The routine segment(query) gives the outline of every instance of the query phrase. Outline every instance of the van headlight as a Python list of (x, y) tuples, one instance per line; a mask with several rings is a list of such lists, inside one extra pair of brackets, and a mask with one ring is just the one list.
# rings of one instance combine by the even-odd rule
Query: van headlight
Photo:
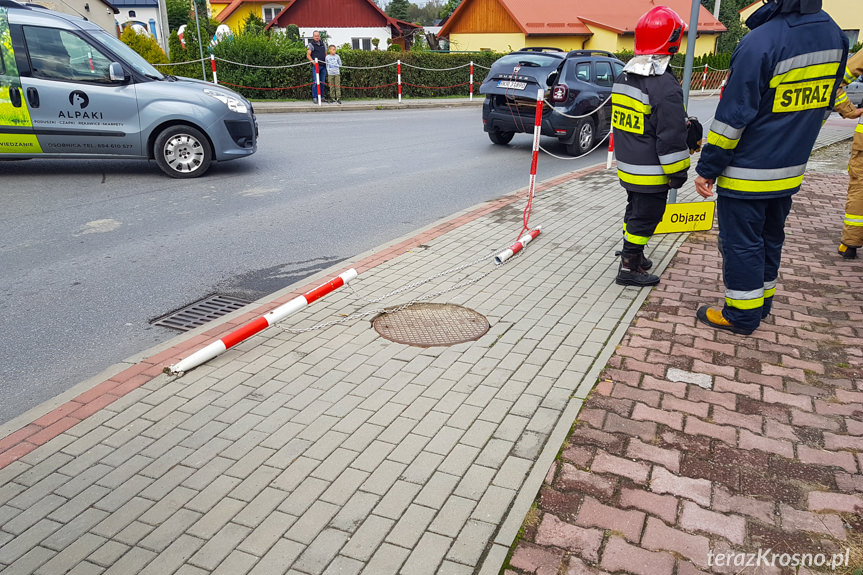
[(248, 112), (248, 108), (243, 101), (235, 97), (220, 91), (209, 89), (203, 89), (204, 93), (219, 100), (227, 106), (231, 111), (244, 114)]

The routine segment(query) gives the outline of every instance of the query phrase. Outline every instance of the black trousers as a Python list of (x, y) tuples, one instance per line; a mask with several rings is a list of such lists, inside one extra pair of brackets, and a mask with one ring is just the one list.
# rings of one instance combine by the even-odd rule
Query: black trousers
[(667, 201), (667, 192), (640, 193), (640, 192), (627, 191), (627, 203), (624, 216), (624, 233), (623, 258), (642, 254), (645, 246), (663, 217)]

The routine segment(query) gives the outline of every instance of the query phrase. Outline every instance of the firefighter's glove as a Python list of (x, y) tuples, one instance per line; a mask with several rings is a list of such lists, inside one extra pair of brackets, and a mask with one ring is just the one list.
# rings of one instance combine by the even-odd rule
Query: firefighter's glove
[(688, 117), (686, 122), (687, 132), (687, 145), (690, 151), (690, 155), (701, 150), (701, 143), (703, 136), (703, 127), (696, 117)]
[(669, 189), (680, 189), (684, 185), (687, 180), (687, 171), (682, 171), (674, 174), (669, 175)]

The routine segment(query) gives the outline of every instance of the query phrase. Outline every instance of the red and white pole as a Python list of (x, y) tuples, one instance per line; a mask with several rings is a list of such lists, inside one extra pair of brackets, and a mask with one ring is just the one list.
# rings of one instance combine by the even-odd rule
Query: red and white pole
[(315, 76), (317, 95), (318, 105), (322, 107), (322, 93), (320, 81), (320, 73), (318, 60), (316, 57), (314, 61), (315, 71)]
[(397, 60), (398, 90), (398, 102), (401, 103), (402, 99), (402, 88), (401, 65), (401, 59)]
[(529, 198), (532, 198), (535, 190), (536, 175), (538, 160), (539, 145), (541, 132), (542, 114), (544, 102), (544, 90), (540, 88), (537, 92), (537, 105), (535, 117), (534, 135), (532, 153), (532, 161), (530, 173), (530, 177)]
[(609, 133), (609, 143), (607, 159), (606, 165), (606, 169), (610, 169), (612, 165), (614, 153), (614, 138), (613, 131)]
[(268, 327), (280, 321), (326, 295), (345, 285), (357, 277), (357, 273), (354, 269), (350, 269), (335, 278), (303, 295), (299, 296), (225, 336), (166, 369), (167, 373), (174, 374), (188, 371), (206, 362)]
[(472, 60), (470, 63), (470, 96), (469, 98), (472, 102), (474, 90), (474, 64)]
[(531, 230), (523, 236), (514, 244), (506, 250), (495, 256), (494, 260), (497, 265), (500, 265), (527, 246), (529, 242), (536, 238), (540, 234), (541, 226), (537, 226), (534, 230)]
[(213, 79), (213, 83), (218, 85), (218, 84), (215, 59), (213, 54), (211, 54), (210, 57), (212, 69)]
[(706, 63), (704, 67), (704, 68), (702, 84), (701, 90), (704, 91), (706, 86), (706, 81), (708, 65)]

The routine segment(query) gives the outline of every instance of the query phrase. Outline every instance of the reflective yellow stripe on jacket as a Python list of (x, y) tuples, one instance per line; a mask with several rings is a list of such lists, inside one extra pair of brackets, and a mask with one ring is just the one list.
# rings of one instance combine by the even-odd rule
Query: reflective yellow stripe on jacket
[(743, 128), (734, 128), (729, 125), (714, 119), (711, 124), (707, 139), (707, 143), (724, 149), (731, 150), (735, 149), (738, 145), (743, 132)]
[(725, 189), (746, 192), (770, 192), (786, 190), (801, 186), (806, 165), (806, 164), (775, 169), (764, 169), (742, 168), (729, 166), (717, 180), (717, 185)]
[(690, 166), (690, 155), (687, 149), (682, 151), (664, 155), (658, 156), (662, 169), (665, 174), (673, 174), (689, 168)]
[(617, 170), (618, 176), (620, 180), (632, 184), (650, 186), (664, 185), (668, 183), (668, 176), (661, 165), (642, 165), (630, 164), (618, 161)]
[(772, 109), (773, 113), (788, 113), (829, 107), (835, 88), (835, 77), (842, 64), (843, 51), (834, 49), (814, 52), (800, 55), (779, 62), (774, 69), (774, 75), (768, 85), (776, 90)]

